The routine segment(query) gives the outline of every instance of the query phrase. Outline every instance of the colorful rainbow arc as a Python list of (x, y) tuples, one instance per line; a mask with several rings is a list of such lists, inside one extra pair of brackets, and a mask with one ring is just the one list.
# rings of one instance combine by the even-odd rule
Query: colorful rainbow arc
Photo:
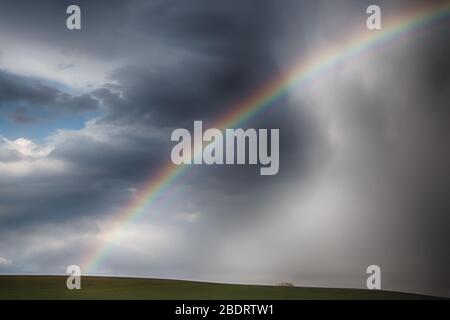
[[(213, 127), (221, 129), (232, 128), (241, 124), (268, 108), (280, 97), (293, 88), (300, 88), (337, 67), (365, 54), (370, 50), (391, 42), (435, 21), (448, 16), (450, 12), (450, 5), (448, 1), (436, 6), (431, 6), (415, 10), (397, 19), (379, 31), (366, 32), (350, 38), (343, 45), (332, 47), (322, 51), (311, 60), (301, 63), (290, 69), (268, 85), (234, 107), (231, 111), (217, 121)], [(175, 165), (170, 161), (141, 188), (141, 192), (121, 211), (114, 218), (105, 239), (99, 242), (90, 253), (82, 265), (83, 273), (92, 273), (112, 248), (113, 240), (119, 236), (120, 232), (128, 223), (144, 213), (149, 206), (178, 178), (186, 171), (189, 165)]]

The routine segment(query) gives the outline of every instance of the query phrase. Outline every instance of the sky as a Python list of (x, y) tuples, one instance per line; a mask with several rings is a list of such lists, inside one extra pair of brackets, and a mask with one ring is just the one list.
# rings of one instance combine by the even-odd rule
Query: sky
[[(397, 17), (410, 7), (421, 6), (431, 1), (378, 1), (350, 0), (328, 1), (275, 0), (241, 1), (176, 0), (126, 1), (0, 1), (0, 274), (64, 274), (68, 265), (81, 264), (108, 232), (108, 225), (170, 158), (172, 130), (192, 127), (194, 119), (212, 123), (226, 113), (233, 105), (326, 45), (366, 27), (366, 9), (371, 3), (380, 5), (383, 17)], [(144, 213), (120, 230), (120, 240), (110, 243), (110, 250), (92, 274), (156, 277), (239, 283), (275, 284), (287, 281), (299, 286), (366, 287), (366, 267), (373, 264), (381, 266), (383, 289), (450, 296), (450, 257), (447, 246), (450, 240), (450, 108), (450, 48), (448, 40), (450, 18), (384, 49), (342, 66), (307, 87), (292, 90), (276, 101), (270, 110), (242, 124), (244, 128), (280, 128), (280, 171), (274, 176), (260, 176), (258, 165), (192, 166), (184, 176), (173, 183)], [(66, 7), (78, 3), (82, 13), (82, 30), (66, 29)]]

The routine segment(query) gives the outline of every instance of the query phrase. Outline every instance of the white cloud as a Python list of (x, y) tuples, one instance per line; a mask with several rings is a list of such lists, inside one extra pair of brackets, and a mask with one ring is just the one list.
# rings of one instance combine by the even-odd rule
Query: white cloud
[(10, 266), (12, 265), (12, 261), (6, 258), (0, 256), (0, 267), (5, 267)]
[(3, 143), (4, 148), (10, 150), (15, 151), (24, 156), (35, 157), (44, 157), (48, 155), (53, 149), (53, 147), (49, 145), (43, 146), (39, 146), (34, 143), (30, 140), (23, 138), (19, 138), (13, 141), (3, 137), (0, 137)]
[(10, 156), (0, 158), (0, 175), (5, 176), (13, 176), (13, 177), (29, 175), (35, 173), (61, 173), (67, 171), (69, 164), (61, 160), (51, 158), (50, 154), (54, 147), (50, 144), (42, 145), (36, 145), (33, 141), (23, 138), (19, 138), (15, 140), (10, 140), (4, 137), (0, 136), (0, 153)]

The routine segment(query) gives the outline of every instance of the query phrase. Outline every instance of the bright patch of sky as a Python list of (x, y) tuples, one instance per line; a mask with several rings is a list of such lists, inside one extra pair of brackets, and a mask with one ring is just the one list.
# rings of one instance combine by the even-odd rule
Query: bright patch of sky
[(60, 117), (52, 119), (48, 119), (40, 121), (24, 123), (17, 123), (5, 117), (0, 117), (0, 135), (13, 140), (20, 138), (25, 138), (40, 142), (53, 133), (60, 129), (78, 130), (84, 127), (85, 123), (89, 120), (98, 116), (100, 112), (91, 112), (82, 114)]

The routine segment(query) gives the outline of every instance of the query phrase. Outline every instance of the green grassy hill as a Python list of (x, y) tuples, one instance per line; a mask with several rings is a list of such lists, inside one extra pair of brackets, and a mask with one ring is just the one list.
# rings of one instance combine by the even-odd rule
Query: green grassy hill
[(349, 289), (314, 288), (267, 286), (222, 284), (186, 281), (138, 278), (102, 277), (82, 277), (82, 290), (67, 290), (66, 285), (66, 276), (20, 276), (0, 275), (0, 299), (178, 299), (182, 300), (187, 299), (252, 299), (362, 299), (425, 299), (431, 297), (396, 292)]

